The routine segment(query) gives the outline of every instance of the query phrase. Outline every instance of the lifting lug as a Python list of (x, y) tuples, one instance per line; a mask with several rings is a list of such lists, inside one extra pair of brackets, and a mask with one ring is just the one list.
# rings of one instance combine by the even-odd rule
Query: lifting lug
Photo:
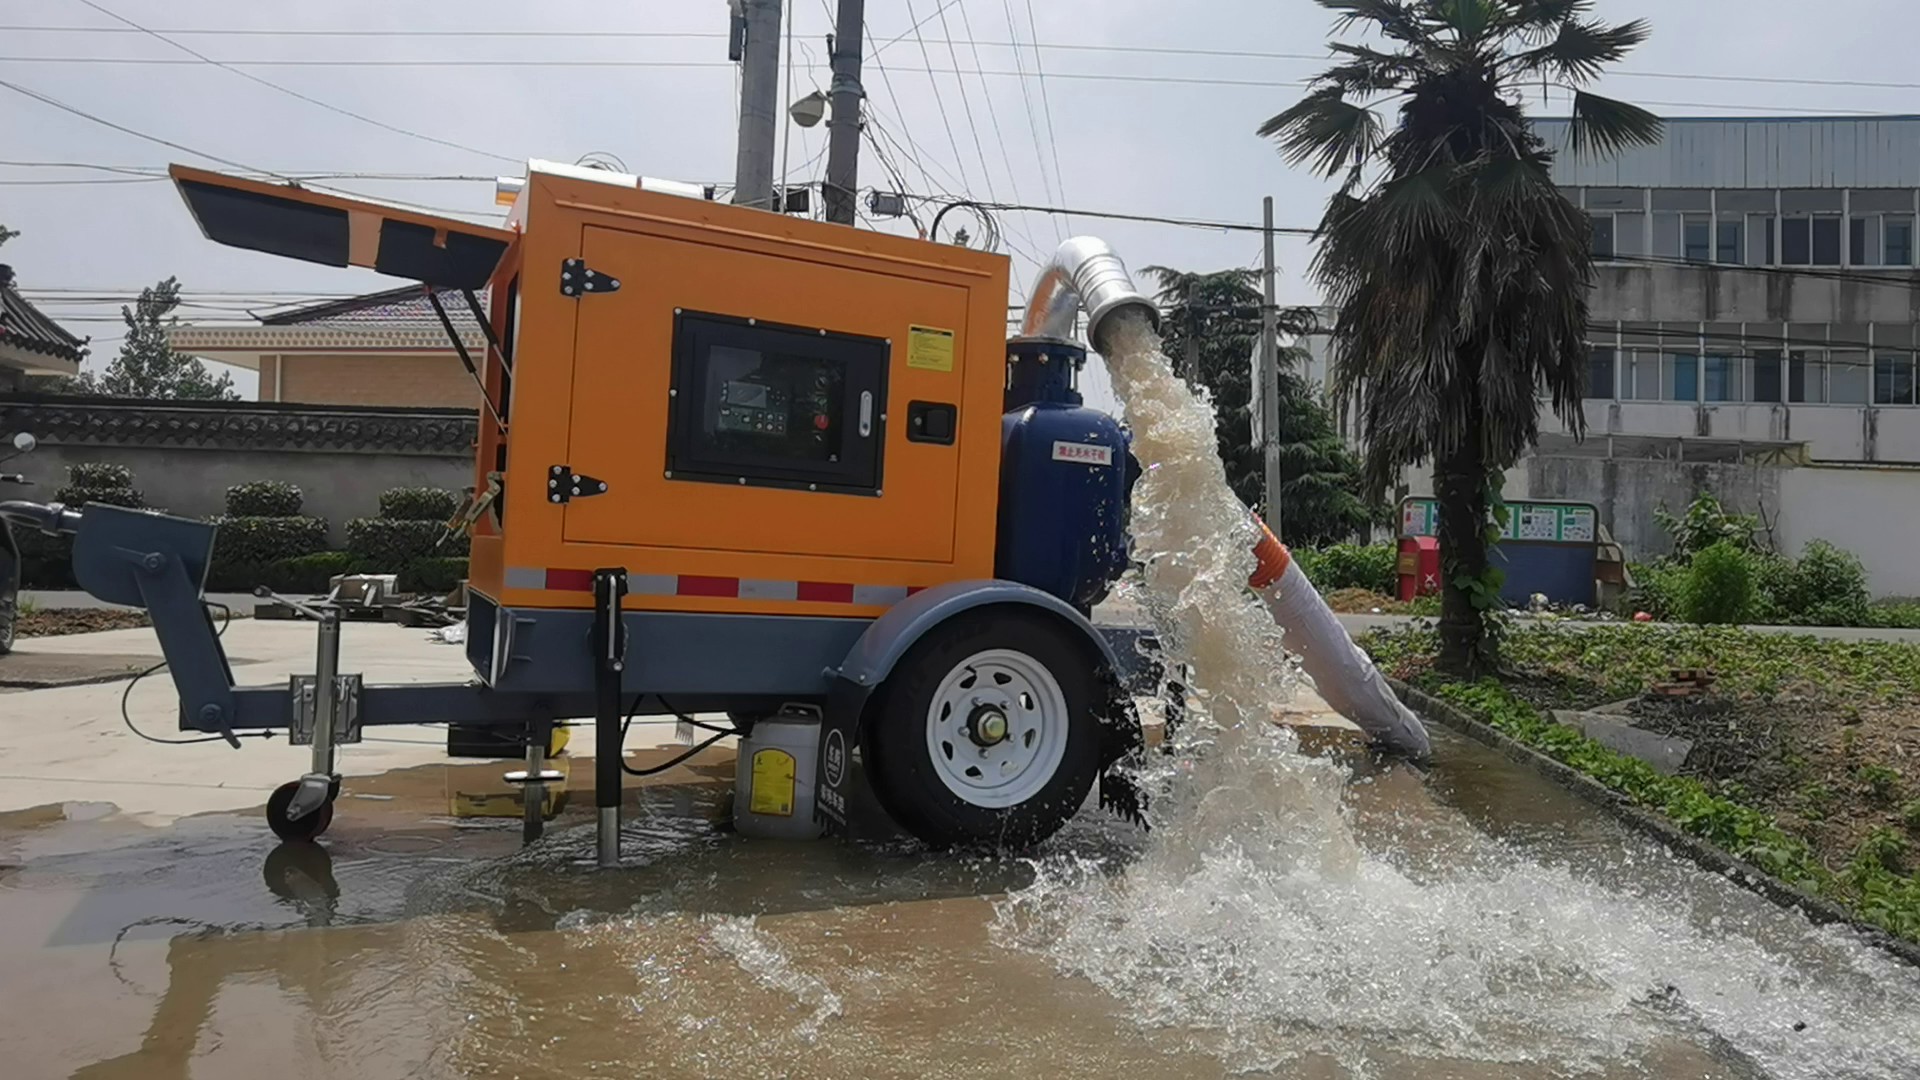
[(604, 481), (582, 474), (575, 474), (568, 465), (560, 464), (549, 467), (548, 499), (550, 503), (563, 504), (577, 498), (586, 498), (606, 493), (609, 485)]
[(576, 258), (563, 260), (560, 278), (560, 290), (564, 296), (575, 297), (587, 293), (600, 293), (619, 291), (621, 281), (588, 268), (584, 260)]

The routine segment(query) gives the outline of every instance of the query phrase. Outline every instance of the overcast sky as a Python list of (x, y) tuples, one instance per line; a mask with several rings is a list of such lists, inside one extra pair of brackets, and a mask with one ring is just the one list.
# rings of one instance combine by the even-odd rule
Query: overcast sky
[[(94, 335), (96, 367), (118, 348), (115, 308), (73, 302), (76, 295), (123, 296), (169, 274), (181, 278), (196, 320), (216, 321), (284, 294), (347, 295), (399, 284), (363, 270), (333, 269), (219, 247), (203, 239), (169, 184), (124, 174), (28, 164), (58, 162), (152, 169), (176, 162), (230, 169), (202, 154), (277, 173), (359, 172), (491, 177), (532, 156), (571, 162), (590, 152), (612, 153), (634, 173), (703, 181), (732, 180), (737, 72), (726, 60), (726, 0), (641, 0), (625, 3), (467, 1), (431, 6), (354, 0), (291, 4), (206, 0), (94, 0), (99, 6), (154, 30), (497, 31), (528, 36), (168, 35), (217, 61), (308, 61), (242, 70), (343, 109), (470, 150), (395, 133), (284, 95), (136, 31), (81, 0), (0, 0), (0, 78), (102, 119), (194, 150), (162, 147), (0, 87), (0, 222), (24, 233), (1, 252), (26, 290), (77, 333)], [(1326, 188), (1283, 162), (1253, 129), (1299, 96), (1295, 82), (1319, 70), (1332, 20), (1312, 0), (957, 0), (868, 0), (869, 60), (865, 74), (872, 120), (899, 147), (895, 159), (911, 190), (1108, 211), (1257, 222), (1262, 195), (1274, 195), (1278, 225), (1312, 226)], [(1670, 116), (1920, 111), (1910, 57), (1920, 34), (1920, 2), (1903, 0), (1600, 0), (1602, 18), (1649, 18), (1654, 37), (1601, 88)], [(1106, 237), (1135, 268), (1156, 263), (1196, 269), (1258, 264), (1258, 235), (1009, 212), (1000, 216), (1019, 291), (1066, 228)], [(485, 218), (494, 214), (490, 181), (340, 179), (326, 184)], [(828, 0), (793, 0), (794, 93), (827, 88)], [(791, 179), (818, 179), (826, 129), (785, 126)], [(1305, 240), (1280, 240), (1282, 302), (1313, 302)], [(1272, 52), (1291, 57), (1148, 54), (1084, 46)], [(893, 185), (871, 152), (862, 157), (861, 185)], [(1909, 88), (1781, 83), (1766, 79), (1908, 82)], [(115, 28), (128, 32), (25, 31), (28, 26)], [(314, 66), (328, 60), (382, 62), (377, 66)]]

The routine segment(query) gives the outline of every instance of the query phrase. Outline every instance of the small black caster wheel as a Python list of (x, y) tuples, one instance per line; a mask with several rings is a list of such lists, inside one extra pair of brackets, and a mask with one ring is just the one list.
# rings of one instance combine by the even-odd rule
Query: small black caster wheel
[(329, 827), (333, 814), (333, 803), (331, 798), (317, 810), (297, 820), (290, 820), (286, 813), (301, 784), (298, 780), (279, 786), (268, 800), (266, 814), (270, 828), (282, 841), (310, 841), (322, 834)]

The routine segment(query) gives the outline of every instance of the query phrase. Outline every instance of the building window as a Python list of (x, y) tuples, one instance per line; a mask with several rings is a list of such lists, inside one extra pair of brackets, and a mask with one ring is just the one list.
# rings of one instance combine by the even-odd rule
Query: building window
[(1743, 358), (1736, 355), (1718, 355), (1710, 354), (1705, 357), (1704, 368), (1705, 400), (1711, 402), (1740, 402), (1745, 400), (1743, 382)]
[(1788, 401), (1792, 403), (1823, 403), (1827, 400), (1826, 383), (1825, 379), (1827, 366), (1824, 352), (1819, 350), (1796, 350), (1789, 352)]
[(1874, 405), (1907, 405), (1914, 403), (1914, 354), (1901, 352), (1881, 352), (1876, 354), (1874, 365)]
[(1706, 215), (1685, 214), (1682, 220), (1682, 257), (1691, 262), (1710, 262), (1712, 257), (1710, 246), (1713, 222)]
[(1715, 261), (1722, 264), (1741, 265), (1745, 263), (1745, 221), (1739, 216), (1728, 217), (1723, 216), (1715, 223), (1716, 235)]
[(1782, 352), (1778, 349), (1761, 349), (1753, 352), (1753, 401), (1764, 403), (1778, 403), (1782, 401)]
[(1698, 385), (1699, 359), (1697, 354), (1688, 352), (1663, 353), (1661, 364), (1661, 399), (1671, 401), (1699, 401)]
[(1914, 215), (1889, 214), (1882, 218), (1883, 243), (1881, 265), (1900, 267), (1912, 266), (1914, 254)]
[(1748, 254), (1747, 265), (1756, 266), (1774, 265), (1774, 253), (1776, 220), (1773, 215), (1754, 214), (1747, 217), (1748, 239)]
[(1589, 356), (1587, 386), (1584, 397), (1588, 399), (1612, 399), (1615, 395), (1615, 349), (1610, 346), (1591, 346)]
[(1850, 220), (1849, 239), (1849, 260), (1852, 265), (1902, 267), (1912, 265), (1914, 252), (1914, 219), (1912, 214), (1856, 215)]
[(1657, 350), (1649, 348), (1633, 349), (1622, 373), (1621, 397), (1632, 400), (1659, 400), (1661, 396), (1660, 372), (1661, 358)]
[(1862, 350), (1833, 350), (1827, 358), (1828, 391), (1826, 401), (1833, 404), (1865, 404), (1868, 400), (1871, 380), (1868, 354)]
[(1597, 259), (1612, 259), (1615, 254), (1615, 241), (1614, 216), (1610, 213), (1589, 213), (1592, 232), (1592, 242), (1591, 249), (1593, 257)]
[(1812, 218), (1812, 266), (1837, 266), (1841, 264), (1840, 236), (1840, 218), (1833, 215), (1820, 215)]

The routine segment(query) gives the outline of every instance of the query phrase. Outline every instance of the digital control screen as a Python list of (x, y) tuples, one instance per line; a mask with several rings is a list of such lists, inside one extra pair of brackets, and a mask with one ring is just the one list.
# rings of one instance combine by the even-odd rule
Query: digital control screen
[(702, 434), (709, 450), (829, 464), (839, 461), (843, 436), (844, 363), (835, 360), (714, 344), (704, 359), (705, 404)]

